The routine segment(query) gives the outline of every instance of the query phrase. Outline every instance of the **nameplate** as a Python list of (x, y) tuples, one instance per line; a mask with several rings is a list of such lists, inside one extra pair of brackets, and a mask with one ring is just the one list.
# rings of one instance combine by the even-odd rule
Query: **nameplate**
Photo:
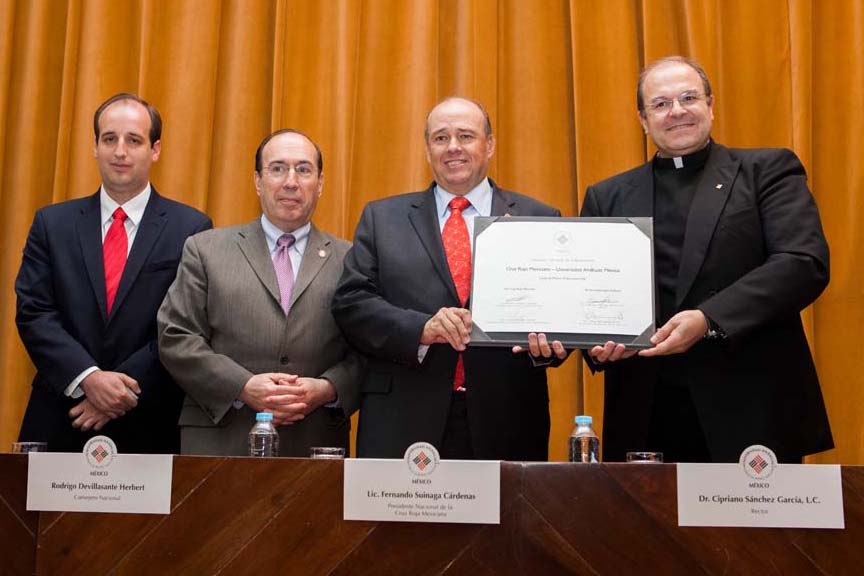
[(415, 443), (406, 450), (404, 459), (349, 459), (345, 461), (344, 471), (343, 507), (345, 520), (496, 524), (500, 524), (500, 461), (486, 461), (440, 460), (436, 449), (428, 443)]
[(845, 527), (843, 506), (841, 470), (839, 465), (811, 465), (777, 464), (773, 452), (763, 446), (751, 446), (743, 452), (739, 464), (677, 464), (678, 526), (814, 528), (826, 528), (841, 529)]
[(170, 514), (173, 455), (159, 455), (118, 454), (113, 442), (104, 435), (89, 439), (83, 454), (73, 453), (30, 453), (28, 466), (27, 511), (57, 511), (164, 514)]

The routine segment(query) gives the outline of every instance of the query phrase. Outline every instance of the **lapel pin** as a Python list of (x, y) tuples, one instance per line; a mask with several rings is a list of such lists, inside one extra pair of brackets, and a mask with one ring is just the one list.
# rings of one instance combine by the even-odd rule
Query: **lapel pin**
[(326, 256), (326, 251), (322, 249), (321, 248), (318, 252), (318, 256), (321, 258), (327, 257)]
[(720, 189), (722, 188), (723, 184), (717, 184), (715, 188), (719, 190)]

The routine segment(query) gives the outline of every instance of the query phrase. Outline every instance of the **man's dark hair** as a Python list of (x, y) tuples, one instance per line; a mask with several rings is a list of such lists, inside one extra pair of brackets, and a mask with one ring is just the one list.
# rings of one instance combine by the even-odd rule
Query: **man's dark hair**
[(697, 72), (702, 81), (706, 99), (710, 105), (712, 93), (711, 85), (706, 73), (700, 64), (694, 59), (676, 55), (662, 58), (651, 63), (640, 74), (637, 86), (637, 107), (640, 114), (644, 116), (645, 110), (645, 106), (643, 94), (643, 88), (645, 79), (650, 72), (659, 67), (671, 63), (675, 63), (687, 65)]
[(281, 129), (274, 132), (264, 138), (259, 145), (256, 151), (255, 158), (255, 171), (260, 173), (262, 168), (262, 157), (263, 149), (270, 140), (276, 136), (288, 133), (297, 134), (307, 139), (315, 148), (317, 155), (317, 165), (319, 176), (323, 170), (323, 155), (318, 145), (306, 134), (298, 130), (288, 128), (290, 129)]
[(458, 100), (469, 102), (478, 108), (484, 116), (484, 131), (487, 138), (491, 137), (493, 133), (491, 121), (488, 113), (484, 106), (478, 101), (470, 98), (459, 96), (452, 96), (444, 99), (439, 102), (431, 109), (427, 115), (424, 131), (425, 140), (428, 141), (430, 136), (428, 123), (431, 112), (441, 105), (449, 101)]
[(98, 145), (100, 135), (99, 120), (104, 110), (114, 103), (122, 101), (133, 101), (139, 103), (147, 109), (151, 122), (149, 133), (150, 144), (151, 149), (155, 143), (161, 139), (162, 127), (162, 122), (161, 117), (157, 109), (145, 100), (134, 94), (125, 92), (113, 95), (102, 103), (97, 109), (94, 115), (94, 128), (95, 140)]

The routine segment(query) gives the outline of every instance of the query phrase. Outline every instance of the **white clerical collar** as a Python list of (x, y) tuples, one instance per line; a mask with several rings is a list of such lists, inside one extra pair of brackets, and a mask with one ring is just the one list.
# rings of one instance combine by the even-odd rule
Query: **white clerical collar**
[(694, 152), (682, 156), (668, 157), (661, 157), (658, 151), (654, 158), (654, 167), (663, 170), (669, 170), (673, 169), (678, 170), (686, 168), (691, 169), (698, 169), (705, 165), (710, 154), (713, 140), (709, 139), (705, 146)]

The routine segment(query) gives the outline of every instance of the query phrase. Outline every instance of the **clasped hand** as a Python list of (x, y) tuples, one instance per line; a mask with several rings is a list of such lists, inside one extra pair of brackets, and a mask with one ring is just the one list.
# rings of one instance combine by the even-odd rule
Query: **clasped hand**
[(266, 373), (253, 376), (248, 380), (239, 396), (240, 400), (257, 412), (269, 412), (273, 414), (274, 425), (289, 425), (302, 419), (320, 406), (336, 400), (336, 392), (331, 382), (325, 379), (304, 377), (282, 373)]
[(80, 386), (86, 396), (68, 412), (73, 428), (78, 428), (85, 432), (92, 430), (98, 431), (108, 422), (121, 416), (137, 405), (139, 395), (141, 390), (136, 380), (125, 374), (118, 372), (96, 370), (83, 379)]
[(71, 409), (68, 414), (72, 422), (72, 426), (79, 429), (84, 432), (91, 430), (98, 431), (112, 419), (120, 415), (110, 415), (98, 409), (86, 396), (83, 400)]
[(111, 418), (116, 418), (138, 405), (138, 396), (141, 390), (136, 380), (125, 374), (118, 372), (96, 370), (83, 379), (80, 386), (88, 400), (97, 409), (105, 413)]

